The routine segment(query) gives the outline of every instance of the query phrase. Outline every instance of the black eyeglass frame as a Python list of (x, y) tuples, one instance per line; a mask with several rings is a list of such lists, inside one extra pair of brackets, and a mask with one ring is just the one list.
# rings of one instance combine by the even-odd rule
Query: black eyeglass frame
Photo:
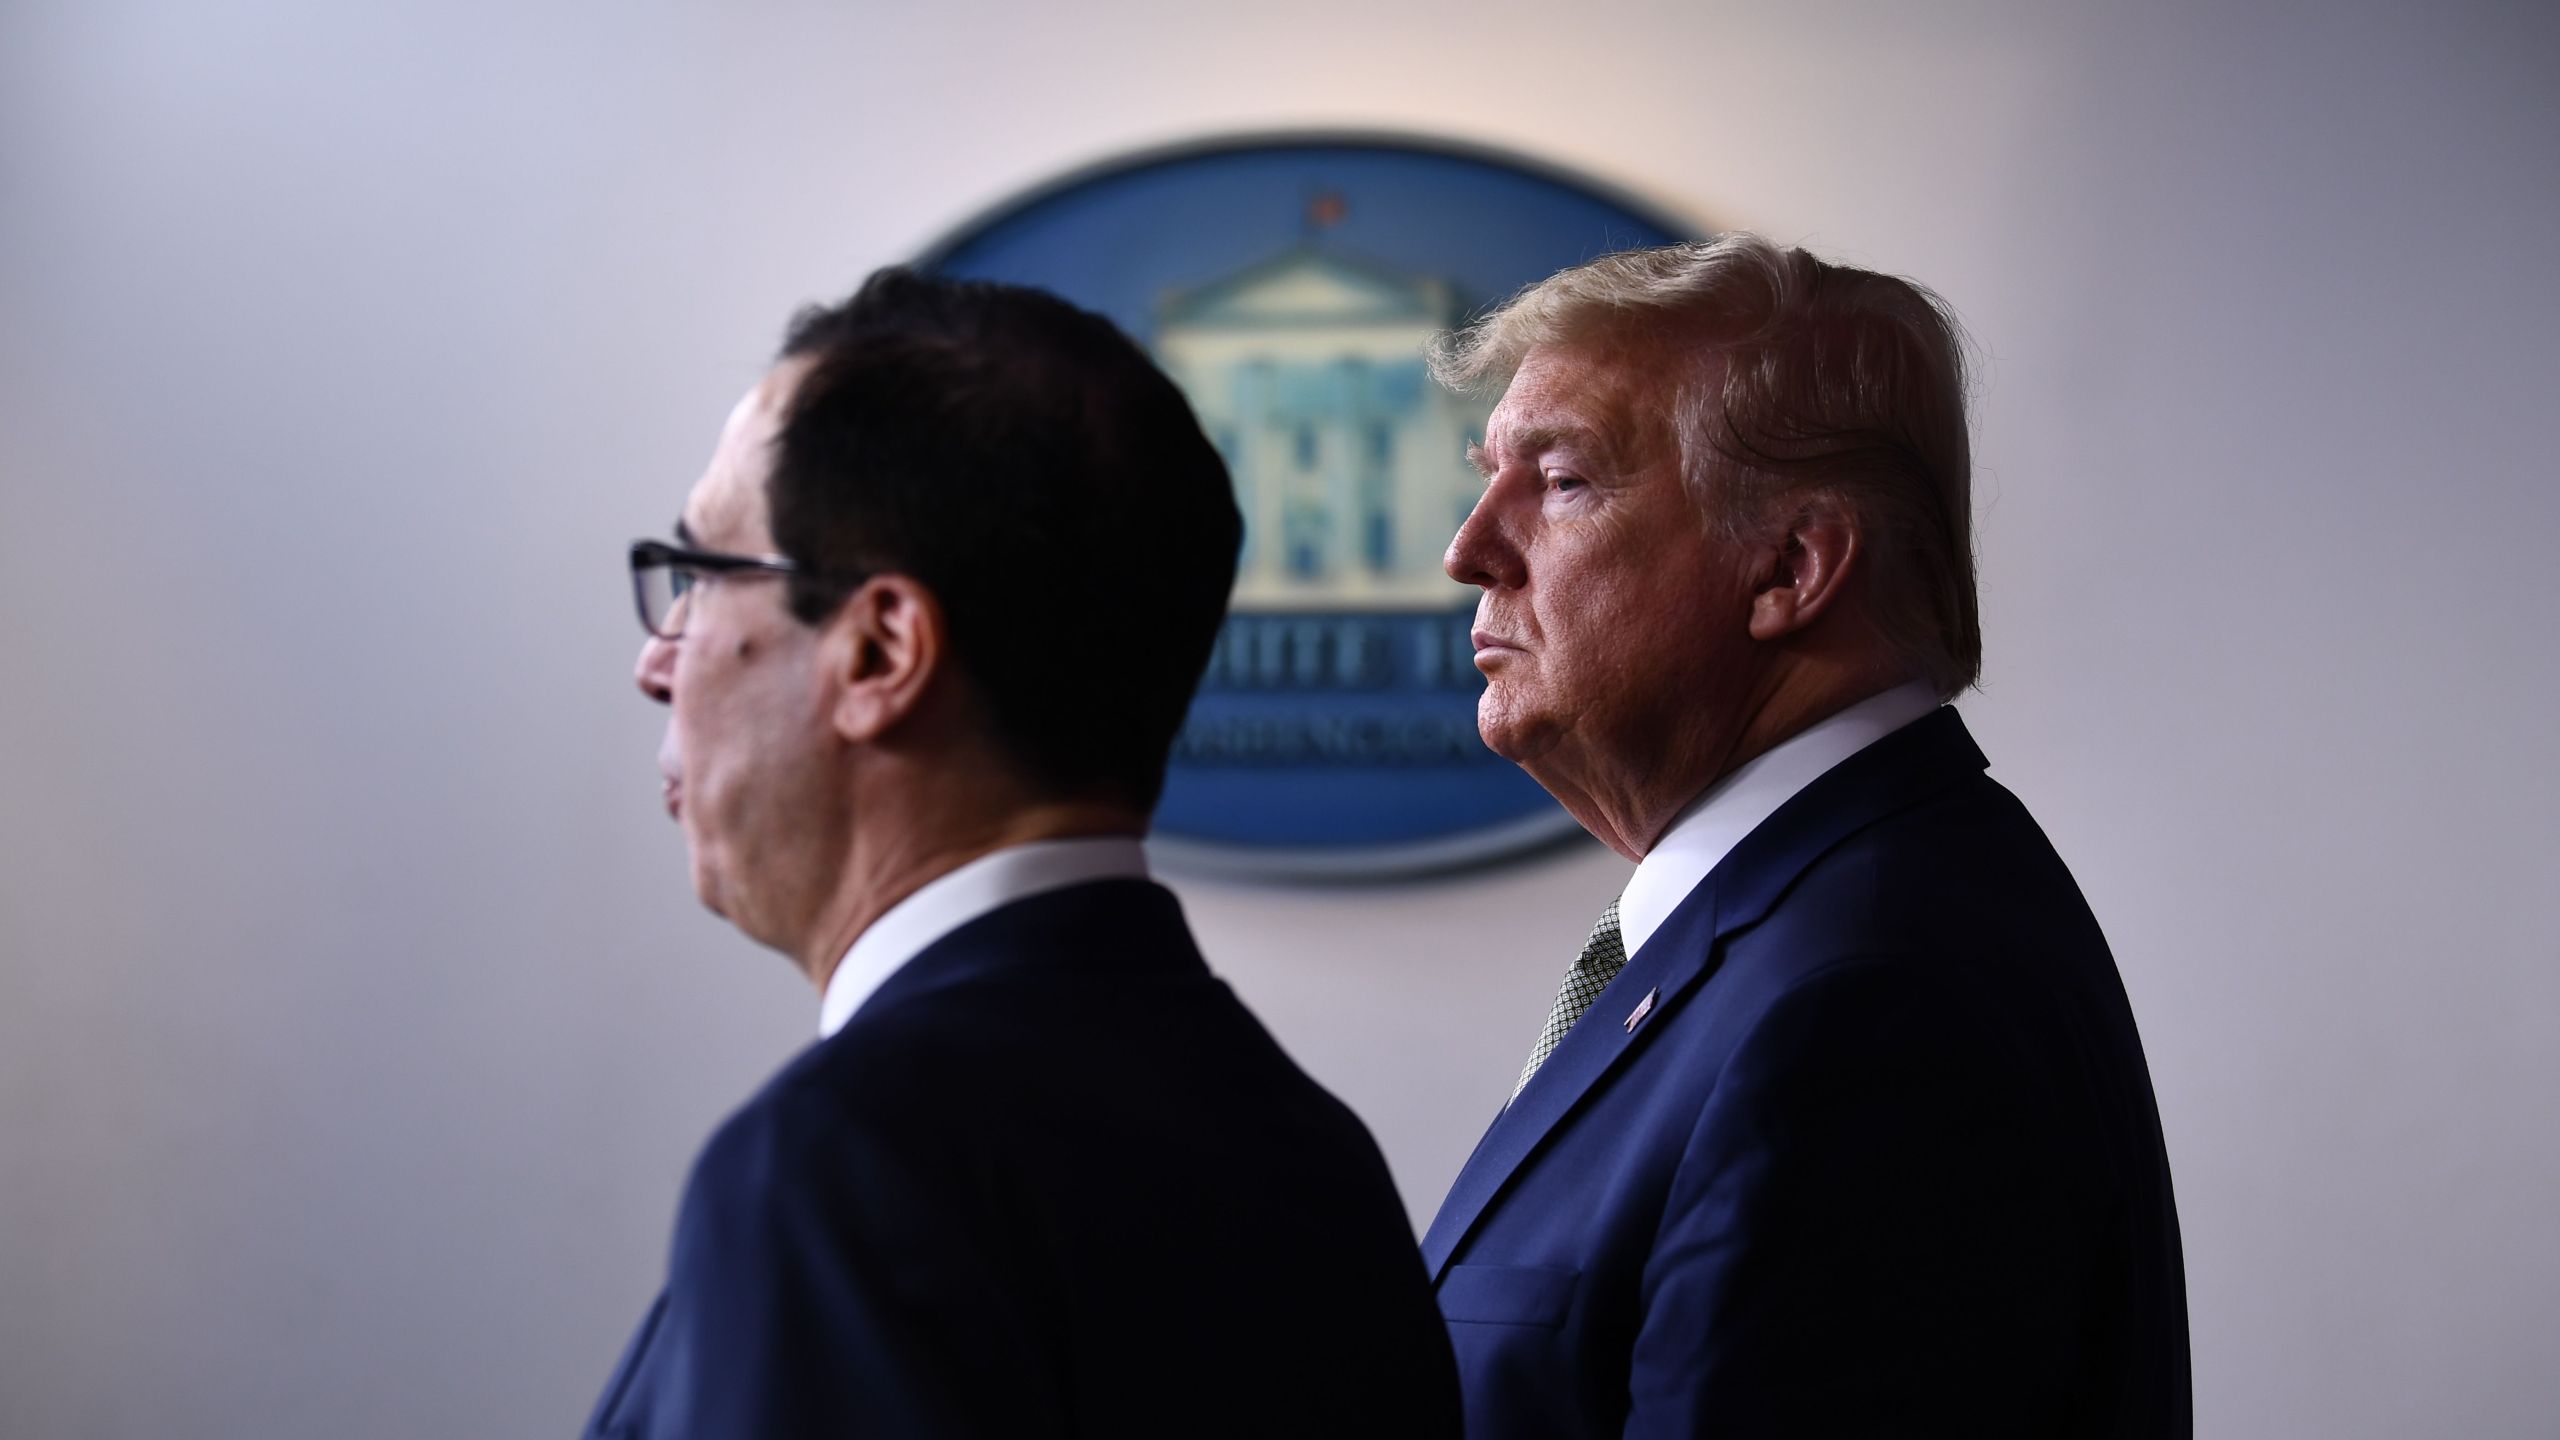
[[(714, 576), (744, 573), (802, 577), (813, 574), (785, 558), (747, 556), (699, 549), (652, 539), (632, 541), (628, 554), (635, 610), (646, 634), (671, 641), (682, 636), (681, 624), (671, 631), (660, 631), (650, 622), (646, 575), (655, 569), (671, 570), (669, 614), (691, 589), (691, 575)], [(859, 584), (859, 577), (824, 577), (842, 584)]]

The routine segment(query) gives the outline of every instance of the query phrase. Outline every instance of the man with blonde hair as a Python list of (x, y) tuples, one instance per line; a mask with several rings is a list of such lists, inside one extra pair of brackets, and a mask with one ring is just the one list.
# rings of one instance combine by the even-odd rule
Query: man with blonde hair
[(2170, 1175), (2141, 1043), (2105, 939), (2062, 862), (1945, 704), (1974, 683), (1980, 666), (1961, 341), (1936, 297), (1910, 283), (1734, 236), (1612, 256), (1555, 275), (1440, 347), (1443, 383), (1506, 387), (1475, 456), (1487, 486), (1445, 558), (1451, 576), (1479, 587), (1480, 731), (1637, 869), (1573, 963), (1513, 1090), (1430, 1227), (1424, 1252), (1459, 1360), (1471, 1435), (2187, 1435), (2191, 1429), (2183, 1270)]

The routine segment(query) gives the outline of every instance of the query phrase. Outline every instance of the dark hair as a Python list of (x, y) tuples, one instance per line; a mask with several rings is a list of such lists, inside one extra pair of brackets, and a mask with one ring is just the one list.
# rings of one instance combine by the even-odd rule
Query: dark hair
[(1052, 795), (1120, 800), (1150, 810), (1161, 792), (1168, 752), (1210, 653), (1233, 585), (1242, 528), (1227, 472), (1178, 389), (1109, 321), (1037, 290), (890, 268), (875, 273), (842, 305), (804, 309), (789, 325), (781, 356), (811, 362), (793, 394), (777, 439), (768, 490), (774, 538), (782, 553), (815, 575), (793, 577), (788, 603), (800, 620), (816, 625), (842, 605), (850, 590), (819, 576), (896, 571), (922, 582), (943, 606), (956, 662), (982, 701), (989, 729), (1026, 779)]

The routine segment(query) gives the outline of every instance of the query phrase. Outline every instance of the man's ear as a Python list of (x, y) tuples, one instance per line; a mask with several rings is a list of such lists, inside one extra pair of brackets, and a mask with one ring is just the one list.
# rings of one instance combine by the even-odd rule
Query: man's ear
[(919, 709), (947, 657), (947, 620), (932, 592), (910, 576), (892, 573), (868, 578), (827, 623), (824, 661), (837, 688), (832, 709), (834, 727), (843, 740), (873, 742)]
[(1861, 539), (1855, 511), (1835, 497), (1818, 494), (1796, 502), (1782, 530), (1772, 537), (1773, 563), (1766, 563), (1754, 597), (1748, 630), (1755, 640), (1772, 641), (1804, 630), (1840, 600), (1853, 570), (1862, 560)]

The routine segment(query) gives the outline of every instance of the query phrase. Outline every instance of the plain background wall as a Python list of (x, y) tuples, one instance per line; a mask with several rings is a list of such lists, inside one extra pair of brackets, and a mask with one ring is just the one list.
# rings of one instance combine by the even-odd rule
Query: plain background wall
[[(2540, 4), (2274, 7), (1582, 3), (1019, 6), (16, 4), (0, 30), (0, 1436), (547, 1436), (571, 1433), (656, 1284), (683, 1167), (715, 1121), (811, 1033), (806, 985), (695, 908), (650, 765), (660, 716), (634, 696), (622, 541), (662, 529), (785, 318), (1020, 186), (1121, 149), (1224, 130), (1373, 124), (1503, 145), (1582, 169), (1684, 213), (1918, 277), (1951, 297), (1985, 350), (1977, 439), (1989, 674), (1966, 716), (2073, 864), (2111, 936), (2149, 1045), (2186, 1222), (2199, 1427), (2215, 1437), (2548, 1436), (2560, 1427), (2560, 931), (2551, 712), (2560, 701), (2553, 338), (2560, 333), (2560, 29)], [(1510, 1081), (1575, 944), (1625, 867), (1591, 846), (1462, 880), (1347, 893), (1179, 885), (1213, 958), (1300, 1059), (1370, 1120), (1422, 1220)]]

